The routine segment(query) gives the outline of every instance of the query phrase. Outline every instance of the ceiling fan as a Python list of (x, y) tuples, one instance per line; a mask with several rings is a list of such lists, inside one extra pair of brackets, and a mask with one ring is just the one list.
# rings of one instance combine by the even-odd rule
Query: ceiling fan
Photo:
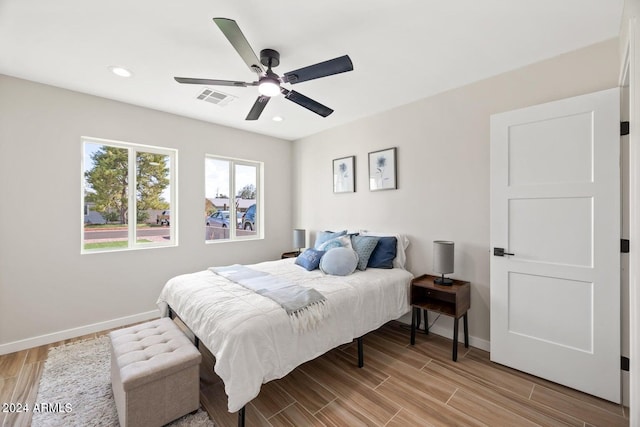
[(281, 94), (287, 99), (323, 117), (330, 115), (333, 110), (308, 97), (293, 90), (289, 90), (281, 86), (282, 83), (298, 84), (302, 82), (345, 72), (353, 70), (353, 65), (348, 55), (343, 56), (288, 72), (281, 77), (271, 70), (280, 64), (280, 53), (272, 49), (263, 49), (260, 53), (260, 61), (257, 57), (237, 24), (234, 20), (225, 18), (213, 18), (213, 20), (227, 38), (244, 61), (249, 67), (251, 71), (258, 74), (258, 81), (250, 82), (196, 78), (174, 77), (178, 83), (242, 87), (258, 86), (259, 95), (245, 120), (257, 120), (261, 114), (271, 97)]

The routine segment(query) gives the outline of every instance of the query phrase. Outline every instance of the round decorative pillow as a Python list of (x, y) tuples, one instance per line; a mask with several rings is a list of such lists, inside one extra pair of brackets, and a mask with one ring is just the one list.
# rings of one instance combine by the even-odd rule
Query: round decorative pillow
[(355, 271), (359, 259), (357, 254), (353, 249), (344, 247), (336, 248), (327, 251), (322, 257), (320, 263), (320, 270), (326, 274), (340, 276), (346, 276), (351, 274)]

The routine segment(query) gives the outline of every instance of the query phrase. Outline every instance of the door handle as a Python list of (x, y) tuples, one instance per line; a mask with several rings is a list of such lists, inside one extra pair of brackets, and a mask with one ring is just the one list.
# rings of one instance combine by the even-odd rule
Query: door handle
[(494, 248), (494, 256), (498, 256), (503, 257), (504, 255), (508, 255), (512, 256), (516, 254), (512, 253), (505, 252), (504, 248), (496, 248), (498, 247)]

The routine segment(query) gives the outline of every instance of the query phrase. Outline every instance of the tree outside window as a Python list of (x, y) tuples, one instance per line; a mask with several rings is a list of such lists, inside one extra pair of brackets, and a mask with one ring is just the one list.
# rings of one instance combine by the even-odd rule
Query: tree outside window
[[(83, 209), (84, 213), (83, 236), (83, 251), (125, 249), (149, 246), (162, 246), (175, 244), (174, 224), (168, 218), (170, 210), (175, 178), (173, 173), (177, 151), (153, 147), (110, 141), (85, 139), (83, 143), (84, 154), (83, 161)], [(159, 217), (167, 220), (160, 224)]]

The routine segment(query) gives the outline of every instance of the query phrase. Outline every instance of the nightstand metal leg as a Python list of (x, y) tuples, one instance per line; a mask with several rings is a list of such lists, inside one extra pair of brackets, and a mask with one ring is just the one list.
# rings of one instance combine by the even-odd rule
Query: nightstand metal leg
[(454, 317), (454, 322), (453, 343), (453, 358), (452, 356), (453, 361), (457, 361), (457, 355), (458, 335), (458, 327), (459, 319)]
[(411, 329), (410, 344), (413, 345), (415, 344), (415, 337), (416, 323), (417, 317), (419, 313), (419, 308), (413, 307), (412, 310), (412, 320)]
[(463, 317), (464, 331), (464, 336), (465, 348), (468, 348), (469, 346), (468, 324), (468, 322), (467, 313), (465, 313)]
[(428, 318), (427, 309), (423, 309), (424, 316), (425, 328), (425, 334), (429, 335), (429, 331)]

